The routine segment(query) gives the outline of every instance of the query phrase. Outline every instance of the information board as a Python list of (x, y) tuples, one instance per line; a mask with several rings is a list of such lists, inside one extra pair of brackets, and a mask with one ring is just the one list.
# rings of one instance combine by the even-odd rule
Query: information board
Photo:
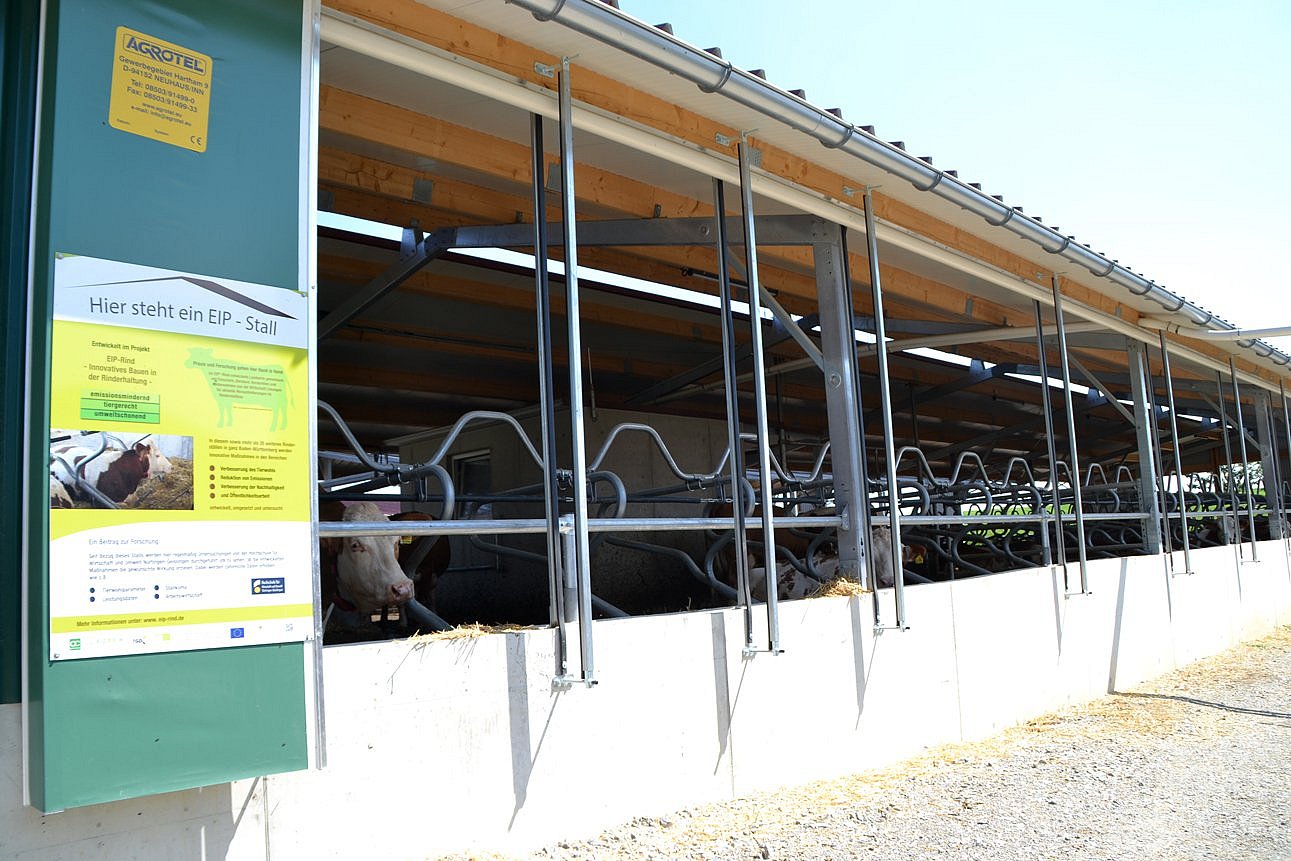
[(62, 253), (54, 263), (53, 367), (50, 408), (50, 660), (298, 641), (313, 633), (310, 523), (307, 297), (293, 290)]

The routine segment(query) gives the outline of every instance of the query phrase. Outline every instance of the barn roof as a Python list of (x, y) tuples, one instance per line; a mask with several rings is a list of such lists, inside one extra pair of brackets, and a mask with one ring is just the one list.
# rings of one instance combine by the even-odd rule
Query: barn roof
[[(1114, 463), (1136, 458), (1126, 340), (1158, 350), (1159, 329), (1169, 326), (1174, 381), (1193, 470), (1211, 466), (1219, 444), (1216, 373), (1227, 375), (1232, 355), (1241, 381), (1278, 393), (1287, 357), (1260, 342), (1214, 343), (1187, 334), (1230, 327), (1220, 319), (919, 158), (701, 49), (594, 0), (331, 0), (323, 11), (319, 133), (320, 209), (423, 230), (491, 229), (501, 248), (532, 247), (531, 117), (556, 115), (554, 68), (570, 57), (574, 102), (575, 187), (586, 326), (596, 396), (603, 406), (720, 417), (726, 408), (708, 358), (720, 351), (720, 326), (710, 303), (717, 264), (712, 244), (593, 241), (594, 228), (628, 237), (632, 223), (683, 231), (714, 212), (713, 178), (737, 182), (736, 148), (744, 131), (752, 151), (754, 208), (760, 223), (811, 218), (864, 233), (864, 188), (873, 189), (893, 385), (901, 441), (948, 458), (973, 448), (1005, 455), (1038, 453), (1044, 431), (1034, 332), (1036, 304), (1050, 308), (1054, 276), (1060, 276), (1076, 382), (1090, 391), (1080, 410), (1081, 443), (1095, 460)], [(320, 301), (326, 333), (320, 349), (320, 395), (345, 408), (369, 438), (386, 439), (451, 422), (464, 407), (518, 410), (535, 403), (532, 268), (484, 263), (467, 255), (442, 254), (387, 297), (332, 330), (328, 318), (400, 260), (402, 245), (332, 230), (319, 243)], [(759, 227), (759, 279), (785, 310), (765, 327), (774, 339), (768, 357), (784, 426), (801, 436), (823, 438), (826, 425), (820, 375), (791, 329), (816, 337), (811, 315), (819, 312), (812, 247), (777, 241)], [(559, 166), (551, 133), (543, 157), (549, 221), (559, 219)], [(878, 399), (872, 346), (861, 352), (862, 402), (872, 406)], [(848, 260), (856, 288), (866, 286), (865, 242), (855, 240)], [(874, 310), (866, 289), (853, 295), (861, 333)], [(644, 290), (625, 290), (591, 268), (643, 280)], [(557, 21), (537, 21), (528, 7), (551, 11), (560, 6)], [(667, 300), (661, 284), (684, 292)]]
[[(575, 57), (578, 65), (623, 82), (734, 129), (755, 130), (758, 139), (808, 159), (854, 182), (833, 192), (845, 204), (862, 186), (882, 186), (885, 194), (909, 204), (950, 225), (979, 236), (1046, 269), (1060, 271), (1147, 315), (1190, 329), (1235, 330), (1232, 323), (1181, 296), (1032, 215), (1025, 214), (1023, 205), (1007, 202), (958, 177), (956, 172), (935, 167), (931, 157), (906, 153), (902, 141), (886, 142), (875, 136), (873, 127), (852, 125), (839, 110), (812, 105), (801, 90), (793, 91), (769, 82), (760, 70), (744, 71), (722, 58), (720, 48), (700, 48), (674, 35), (669, 25), (653, 26), (619, 9), (619, 3), (596, 0), (495, 0), (465, 3), (454, 0), (417, 0), (556, 56)], [(1261, 364), (1282, 374), (1291, 357), (1259, 339), (1241, 339), (1241, 354), (1261, 357)]]

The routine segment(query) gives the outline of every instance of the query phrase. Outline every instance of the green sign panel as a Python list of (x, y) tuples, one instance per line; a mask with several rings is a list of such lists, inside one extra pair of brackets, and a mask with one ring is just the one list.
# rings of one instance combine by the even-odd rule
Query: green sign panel
[[(308, 767), (305, 644), (312, 621), (308, 486), (311, 433), (308, 420), (309, 344), (292, 337), (287, 315), (304, 325), (312, 311), (301, 261), (306, 259), (306, 81), (312, 60), (305, 0), (48, 0), (32, 252), (35, 265), (31, 370), (27, 636), (28, 785), (34, 806), (49, 811)], [(179, 489), (86, 503), (73, 476), (66, 506), (50, 512), (56, 485), (42, 481), (59, 455), (76, 471), (85, 447), (142, 459)], [(293, 386), (291, 406), (275, 411), (275, 385)], [(269, 472), (245, 471), (252, 458)], [(262, 449), (283, 458), (260, 461)]]

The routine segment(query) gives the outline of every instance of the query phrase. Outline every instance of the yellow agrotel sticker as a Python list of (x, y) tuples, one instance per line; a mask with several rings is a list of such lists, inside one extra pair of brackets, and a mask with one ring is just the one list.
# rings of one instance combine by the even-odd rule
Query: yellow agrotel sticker
[(208, 56), (122, 26), (117, 28), (108, 122), (114, 128), (198, 152), (206, 151), (212, 77), (212, 60)]

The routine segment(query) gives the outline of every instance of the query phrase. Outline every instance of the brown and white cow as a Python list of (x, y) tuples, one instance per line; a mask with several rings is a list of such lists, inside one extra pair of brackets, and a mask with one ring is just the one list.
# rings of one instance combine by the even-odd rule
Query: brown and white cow
[[(434, 589), (439, 577), (451, 564), (450, 544), (447, 537), (423, 536), (402, 536), (400, 540), (399, 555), (406, 560), (402, 566), (415, 582), (415, 597), (423, 606), (434, 610)], [(422, 522), (436, 520), (431, 515), (416, 511), (399, 513), (391, 516), (392, 521), (407, 521)], [(415, 570), (408, 570), (411, 555), (419, 553), (425, 544), (430, 544), (429, 549), (424, 552)]]
[[(77, 479), (72, 473), (79, 473), (84, 482), (115, 503), (123, 503), (149, 475), (163, 477), (171, 470), (172, 464), (159, 450), (154, 440), (138, 441), (127, 450), (108, 449), (95, 456), (96, 449), (74, 445), (58, 447), (51, 451), (51, 479), (58, 480), (72, 496), (83, 497)], [(55, 490), (51, 483), (51, 496)]]
[[(893, 563), (891, 544), (891, 529), (886, 526), (874, 526), (871, 531), (871, 538), (869, 550), (873, 557), (875, 575), (879, 588), (889, 588), (895, 586), (895, 575), (896, 567)], [(923, 555), (927, 551), (920, 545), (910, 545), (902, 543), (902, 557), (903, 580), (906, 585), (931, 583), (931, 580), (915, 572), (905, 569), (906, 565), (911, 563), (916, 559), (922, 560)]]
[(51, 474), (50, 477), (50, 500), (51, 508), (74, 508), (74, 503), (66, 487), (60, 479)]
[[(414, 597), (414, 584), (399, 567), (397, 550), (400, 540), (398, 536), (349, 536), (330, 540), (336, 551), (336, 585), (338, 594), (360, 612), (369, 613), (399, 606)], [(344, 522), (366, 521), (389, 522), (389, 518), (373, 502), (359, 502), (346, 508), (342, 518)]]
[[(777, 565), (777, 595), (779, 600), (788, 600), (809, 597), (819, 589), (821, 584), (800, 571), (790, 563), (784, 562)], [(754, 600), (765, 601), (767, 596), (765, 567), (754, 567), (749, 570), (750, 589)]]
[[(334, 604), (343, 611), (355, 612), (358, 608), (347, 592), (342, 593), (339, 583), (340, 558), (348, 552), (353, 566), (354, 549), (343, 538), (325, 538), (320, 541), (321, 590), (324, 607)], [(429, 550), (415, 570), (405, 573), (415, 582), (414, 597), (426, 607), (433, 608), (433, 590), (438, 578), (449, 565), (451, 557), (448, 539), (441, 537)], [(366, 507), (363, 512), (351, 514), (345, 504), (338, 501), (326, 501), (319, 504), (319, 521), (334, 522), (372, 519), (374, 508), (378, 519), (422, 521), (435, 519), (429, 515), (413, 512), (405, 512), (386, 517), (373, 502), (358, 503)], [(419, 541), (429, 541), (427, 537), (418, 538), (394, 537), (396, 560), (406, 552), (415, 552)], [(405, 566), (397, 563), (396, 567), (402, 570)], [(398, 580), (392, 574), (390, 580)]]

